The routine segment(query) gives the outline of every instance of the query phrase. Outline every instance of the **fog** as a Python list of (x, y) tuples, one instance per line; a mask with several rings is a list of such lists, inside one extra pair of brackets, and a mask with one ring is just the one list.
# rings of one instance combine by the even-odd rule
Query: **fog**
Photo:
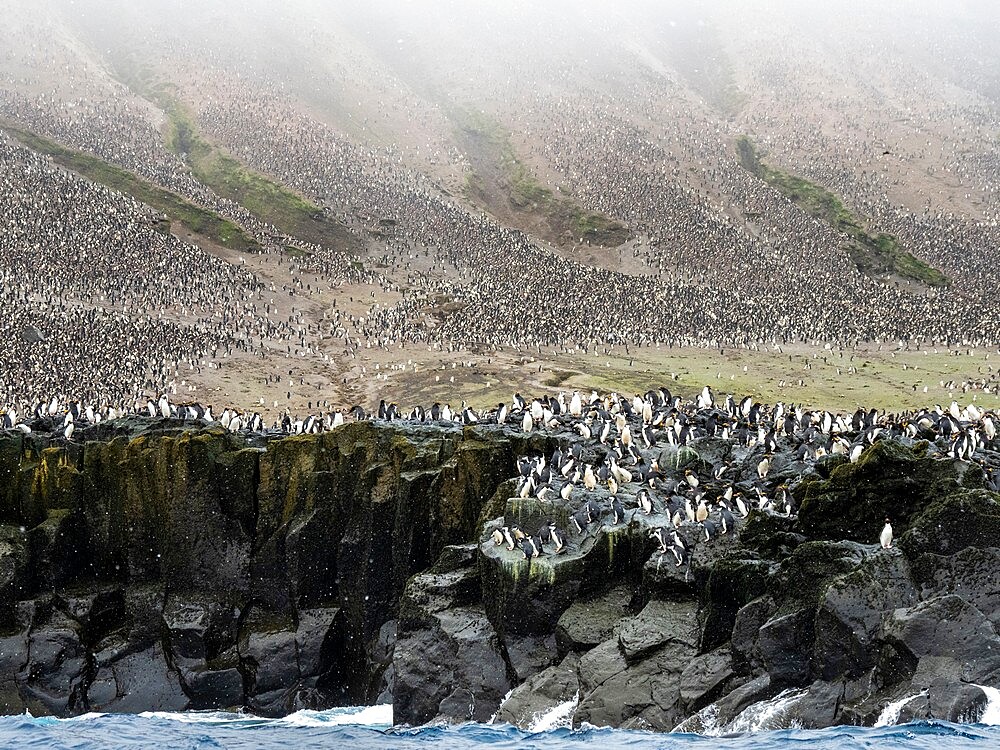
[[(778, 51), (793, 68), (848, 76), (913, 67), (995, 99), (1000, 78), (1000, 9), (996, 3), (910, 1), (805, 3), (789, 0), (762, 2), (661, 2), (646, 0), (535, 3), (524, 0), (376, 0), (249, 2), (169, 0), (136, 3), (123, 0), (13, 0), (5, 9), (6, 31), (2, 31), (8, 69), (14, 68), (22, 46), (32, 50), (43, 44), (116, 71), (125, 57), (147, 66), (197, 64), (268, 78), (294, 89), (308, 88), (327, 76), (362, 76), (373, 70), (385, 71), (425, 95), (447, 95), (489, 100), (519, 86), (563, 87), (616, 85), (642, 67), (662, 65), (690, 79), (694, 69), (715, 67), (739, 72)], [(33, 32), (47, 28), (53, 32), (40, 39)]]

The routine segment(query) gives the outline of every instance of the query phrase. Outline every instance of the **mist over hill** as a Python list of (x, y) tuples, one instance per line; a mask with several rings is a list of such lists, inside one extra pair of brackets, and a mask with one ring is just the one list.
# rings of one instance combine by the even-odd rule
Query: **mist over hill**
[[(793, 2), (338, 2), (167, 2), (16, 1), (5, 10), (0, 36), (0, 104), (8, 223), (3, 255), (23, 259), (42, 246), (51, 268), (73, 267), (72, 280), (14, 274), (6, 294), (28, 304), (6, 336), (2, 401), (30, 403), (93, 381), (74, 342), (87, 330), (101, 352), (133, 352), (132, 334), (147, 342), (130, 373), (98, 370), (107, 386), (87, 392), (110, 404), (165, 390), (282, 412), (374, 398), (391, 378), (393, 392), (494, 402), (486, 388), (579, 384), (597, 354), (616, 388), (639, 388), (658, 370), (694, 382), (713, 375), (770, 397), (862, 400), (849, 353), (860, 348), (939, 353), (995, 348), (998, 342), (998, 126), (1000, 9), (986, 2), (797, 3)], [(902, 405), (934, 389), (941, 400), (961, 389), (991, 390), (997, 376), (986, 360), (896, 371), (882, 403)], [(166, 263), (157, 293), (95, 287), (92, 258), (127, 236), (110, 277)], [(757, 377), (732, 351), (756, 353), (786, 347), (802, 358), (779, 372), (769, 358)], [(68, 211), (89, 223), (90, 254), (50, 215)], [(110, 315), (136, 315), (150, 313), (141, 333), (112, 336)], [(682, 367), (668, 361), (679, 350), (730, 350), (730, 359), (692, 358)], [(220, 288), (219, 260), (248, 275), (248, 283)], [(45, 164), (71, 170), (70, 187), (40, 177)], [(25, 325), (38, 329), (48, 342), (42, 355), (19, 335)], [(822, 362), (824, 377), (808, 370), (817, 352), (834, 352)], [(53, 199), (41, 213), (30, 196)]]

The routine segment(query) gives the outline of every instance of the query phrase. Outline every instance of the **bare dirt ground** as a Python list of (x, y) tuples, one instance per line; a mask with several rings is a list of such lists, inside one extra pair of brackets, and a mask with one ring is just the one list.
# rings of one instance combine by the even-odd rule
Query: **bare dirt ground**
[[(633, 393), (664, 385), (677, 393), (693, 395), (707, 384), (717, 393), (838, 410), (851, 410), (859, 406), (897, 411), (956, 401), (1000, 408), (1000, 396), (963, 385), (993, 377), (1000, 366), (1000, 352), (979, 350), (899, 350), (889, 345), (842, 351), (798, 345), (763, 350), (678, 348), (602, 349), (596, 352), (512, 351), (440, 351), (424, 345), (409, 344), (387, 348), (365, 348), (356, 358), (346, 352), (342, 341), (328, 336), (314, 342), (316, 352), (298, 356), (277, 345), (270, 347), (264, 361), (238, 352), (222, 361), (219, 367), (187, 378), (195, 387), (190, 396), (206, 403), (236, 405), (257, 409), (271, 420), (288, 411), (301, 414), (310, 410), (348, 408), (356, 404), (372, 409), (382, 398), (406, 408), (438, 402), (482, 408), (509, 401), (515, 391), (534, 394), (596, 389)], [(374, 287), (348, 286), (304, 296), (280, 292), (294, 280), (288, 264), (272, 256), (244, 256), (243, 260), (259, 277), (279, 289), (273, 296), (277, 316), (291, 315), (294, 308), (316, 321), (331, 313), (334, 305), (361, 317), (369, 312)], [(322, 288), (322, 279), (299, 274), (300, 280)], [(211, 248), (223, 257), (232, 252), (221, 248)]]

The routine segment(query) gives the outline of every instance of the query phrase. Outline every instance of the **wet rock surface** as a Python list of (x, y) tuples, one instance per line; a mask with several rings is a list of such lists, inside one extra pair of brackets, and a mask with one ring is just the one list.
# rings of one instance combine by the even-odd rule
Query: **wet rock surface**
[[(854, 458), (836, 454), (805, 462), (798, 437), (779, 437), (762, 478), (763, 449), (713, 437), (644, 450), (628, 476), (585, 490), (580, 479), (561, 497), (575, 469), (550, 482), (550, 492), (523, 492), (518, 460), (582, 446), (577, 470), (608, 462), (613, 447), (582, 440), (569, 424), (529, 435), (506, 428), (354, 423), (325, 434), (266, 439), (142, 422), (104, 429), (99, 440), (69, 444), (37, 435), (0, 434), (0, 704), (3, 712), (68, 715), (84, 712), (245, 708), (267, 716), (337, 705), (392, 701), (397, 723), (499, 719), (527, 727), (558, 706), (572, 722), (659, 730), (742, 731), (752, 726), (873, 724), (891, 702), (910, 697), (898, 717), (975, 720), (988, 699), (980, 686), (1000, 685), (1000, 599), (993, 582), (1000, 557), (1000, 496), (983, 486), (978, 465), (956, 460), (918, 440), (875, 440)], [(552, 525), (564, 546), (540, 539), (536, 555), (526, 554), (515, 530), (532, 537)], [(892, 517), (895, 542), (886, 550), (877, 543), (885, 517)], [(655, 457), (658, 473), (645, 483), (639, 473)]]
[[(450, 548), (477, 537), (482, 508), (509, 475), (517, 453), (548, 448), (546, 438), (456, 427), (353, 423), (326, 434), (288, 437), (233, 434), (219, 428), (195, 429), (173, 420), (132, 419), (85, 430), (73, 443), (41, 434), (0, 433), (0, 680), (0, 712), (69, 715), (86, 712), (244, 708), (265, 715), (393, 699), (395, 624), (408, 579), (453, 555), (455, 570), (472, 562), (472, 577), (450, 570), (439, 573), (421, 606), (436, 613), (438, 632), (422, 645), (439, 649), (450, 638), (449, 664), (476, 664), (490, 652), (496, 672), (481, 679), (486, 693), (473, 715), (488, 719), (509, 687), (508, 668), (480, 602), (476, 547)], [(442, 700), (452, 713), (469, 704), (464, 673)], [(411, 638), (407, 620), (401, 619), (402, 638)], [(467, 607), (464, 621), (455, 606)]]

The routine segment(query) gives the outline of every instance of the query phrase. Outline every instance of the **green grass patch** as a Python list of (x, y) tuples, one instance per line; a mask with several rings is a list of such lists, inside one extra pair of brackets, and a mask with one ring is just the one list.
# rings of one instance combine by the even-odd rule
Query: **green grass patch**
[(451, 114), (457, 124), (458, 133), (473, 163), (473, 171), (466, 176), (466, 192), (468, 196), (488, 206), (495, 202), (497, 193), (504, 195), (515, 212), (543, 218), (551, 229), (551, 240), (562, 242), (567, 231), (576, 239), (582, 238), (596, 245), (614, 247), (628, 240), (628, 230), (625, 225), (604, 215), (586, 210), (568, 197), (560, 195), (539, 182), (517, 155), (509, 136), (496, 121), (479, 111), (457, 110)]
[(154, 99), (168, 115), (166, 138), (167, 146), (190, 166), (196, 178), (221, 196), (237, 202), (260, 219), (275, 226), (287, 234), (312, 242), (329, 246), (343, 246), (352, 240), (350, 233), (336, 221), (329, 219), (321, 208), (292, 190), (249, 168), (201, 136), (194, 123), (194, 118), (184, 105), (167, 90), (162, 88), (154, 95)]
[(238, 203), (262, 220), (273, 225), (286, 234), (329, 247), (353, 249), (357, 242), (349, 230), (337, 221), (327, 216), (321, 208), (292, 190), (247, 167), (202, 136), (198, 131), (194, 117), (181, 99), (179, 89), (133, 55), (124, 55), (115, 60), (115, 74), (124, 84), (162, 109), (168, 118), (164, 134), (166, 145), (190, 167), (195, 177), (218, 195)]
[(861, 219), (848, 210), (837, 196), (824, 188), (801, 177), (783, 172), (764, 163), (756, 147), (746, 135), (737, 139), (737, 152), (741, 166), (769, 184), (813, 216), (827, 222), (834, 228), (848, 235), (850, 239), (846, 247), (849, 257), (861, 272), (873, 276), (895, 274), (905, 278), (932, 286), (944, 286), (950, 282), (942, 272), (905, 251), (894, 236), (884, 233), (871, 234)]
[[(256, 252), (260, 250), (259, 244), (234, 223), (165, 189), (159, 187), (119, 167), (110, 164), (92, 155), (67, 148), (51, 140), (4, 122), (0, 127), (30, 149), (48, 156), (56, 163), (81, 175), (91, 181), (126, 194), (165, 214), (172, 220), (177, 221), (191, 231), (217, 243), (242, 252)], [(158, 222), (153, 226), (157, 231), (170, 232), (166, 222)]]

